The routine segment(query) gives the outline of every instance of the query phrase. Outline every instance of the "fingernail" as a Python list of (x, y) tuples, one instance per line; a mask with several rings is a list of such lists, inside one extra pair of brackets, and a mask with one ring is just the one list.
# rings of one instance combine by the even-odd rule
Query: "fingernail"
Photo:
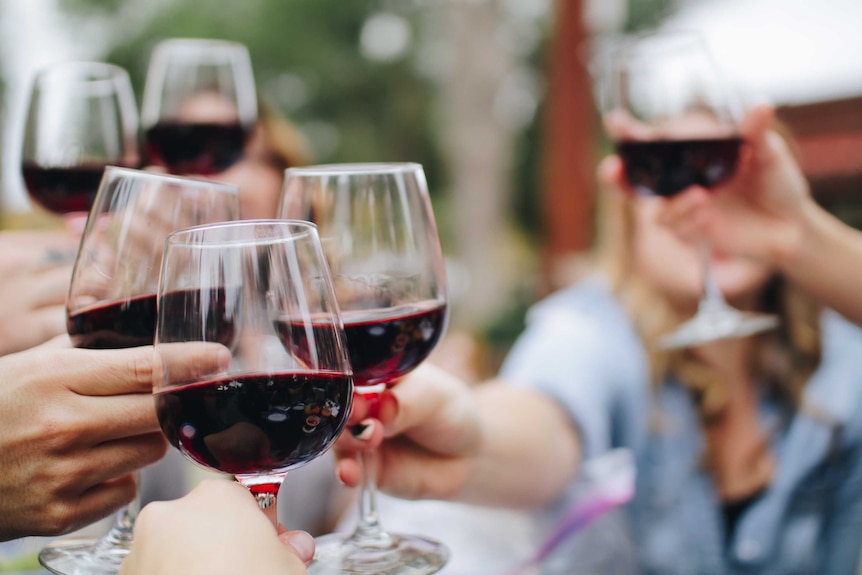
[(315, 550), (315, 543), (313, 538), (307, 533), (303, 531), (299, 531), (290, 534), (287, 538), (287, 542), (294, 548), (301, 559), (307, 564), (311, 562), (313, 558)]
[(351, 433), (354, 438), (364, 441), (370, 439), (374, 431), (374, 420), (367, 419), (355, 425), (351, 429)]

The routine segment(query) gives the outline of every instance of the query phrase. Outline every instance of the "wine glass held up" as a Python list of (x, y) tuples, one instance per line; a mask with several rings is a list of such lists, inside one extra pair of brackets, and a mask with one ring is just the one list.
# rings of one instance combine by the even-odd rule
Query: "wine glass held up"
[[(286, 171), (281, 210), (282, 217), (310, 220), (318, 225), (345, 325), (347, 347), (357, 392), (372, 400), (427, 358), (444, 333), (448, 317), (447, 292), (442, 254), (422, 166), (412, 163), (352, 164), (290, 168)], [(351, 573), (419, 575), (436, 572), (445, 564), (449, 553), (443, 544), (420, 536), (388, 533), (381, 527), (377, 513), (374, 451), (360, 454), (365, 474), (360, 493), (360, 521), (352, 535), (332, 534), (317, 539), (317, 553), (309, 571), (315, 574)], [(285, 331), (295, 331), (294, 327), (285, 323)]]
[[(239, 217), (239, 201), (236, 187), (219, 183), (109, 166), (105, 171), (85, 227), (67, 298), (67, 330), (75, 347), (106, 349), (122, 348), (154, 344), (158, 277), (166, 236), (172, 231), (204, 223), (234, 220)], [(40, 554), (40, 562), (53, 573), (115, 575), (129, 550), (135, 518), (139, 508), (138, 498), (119, 512), (115, 524), (104, 538), (91, 540), (60, 541), (45, 548)]]
[(169, 172), (184, 175), (210, 175), (222, 172), (238, 161), (243, 155), (246, 143), (257, 118), (257, 101), (251, 62), (246, 46), (238, 43), (220, 40), (176, 38), (163, 41), (155, 47), (149, 63), (142, 107), (142, 124), (144, 128), (148, 163), (165, 168)]
[[(742, 112), (740, 103), (714, 62), (704, 42), (697, 34), (686, 32), (669, 32), (644, 35), (623, 45), (614, 55), (611, 65), (608, 90), (603, 101), (605, 127), (622, 161), (626, 183), (632, 192), (648, 196), (670, 197), (697, 185), (721, 194), (721, 186), (736, 175), (745, 143), (739, 132)], [(723, 297), (713, 273), (711, 248), (705, 243), (700, 246), (703, 262), (703, 291), (695, 316), (661, 339), (660, 345), (666, 349), (694, 346), (726, 338), (744, 337), (775, 328), (778, 324), (775, 316), (738, 310), (730, 306)]]
[(22, 172), (29, 197), (46, 210), (61, 215), (78, 213), (86, 216), (95, 196), (106, 165), (137, 167), (139, 163), (137, 140), (138, 119), (133, 90), (127, 72), (118, 66), (97, 62), (63, 62), (48, 66), (37, 73), (31, 87), (22, 150)]
[[(196, 227), (169, 235), (161, 273), (156, 349), (165, 368), (153, 389), (160, 424), (170, 443), (196, 464), (213, 471), (232, 475), (255, 495), (261, 508), (276, 522), (276, 495), (287, 472), (325, 453), (346, 424), (352, 400), (352, 376), (344, 343), (343, 327), (331, 281), (315, 226), (309, 223), (280, 220), (253, 220)], [(172, 369), (173, 359), (185, 357), (189, 345), (222, 346), (225, 360), (220, 371), (211, 374)]]

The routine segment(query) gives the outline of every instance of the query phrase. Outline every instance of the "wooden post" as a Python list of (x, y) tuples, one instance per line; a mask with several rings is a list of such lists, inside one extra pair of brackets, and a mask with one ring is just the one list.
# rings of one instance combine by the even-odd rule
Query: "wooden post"
[(583, 18), (583, 0), (557, 0), (555, 30), (550, 50), (547, 70), (548, 88), (544, 121), (543, 214), (544, 227), (543, 290), (549, 291), (557, 288), (568, 281), (572, 264), (591, 247), (593, 236), (593, 213), (595, 189), (594, 110), (591, 83), (587, 68), (588, 54), (588, 37)]

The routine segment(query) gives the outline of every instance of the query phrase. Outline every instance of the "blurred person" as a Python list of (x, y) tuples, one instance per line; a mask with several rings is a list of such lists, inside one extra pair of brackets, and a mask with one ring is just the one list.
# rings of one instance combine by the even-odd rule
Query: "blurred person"
[(314, 553), (314, 540), (307, 533), (299, 531), (287, 531), (281, 526), (276, 530), (260, 509), (247, 489), (232, 481), (211, 479), (203, 482), (183, 498), (169, 502), (153, 503), (142, 510), (135, 525), (133, 548), (121, 567), (120, 575), (165, 575), (179, 573), (186, 575), (233, 575), (241, 573), (304, 575)]
[(241, 217), (245, 219), (273, 218), (277, 216), (284, 172), (289, 167), (310, 164), (311, 154), (305, 138), (289, 120), (262, 101), (258, 101), (258, 119), (247, 142), (242, 159), (221, 173), (211, 177), (219, 181), (237, 185), (240, 189)]
[[(155, 365), (153, 348), (148, 346), (118, 350), (96, 350), (71, 348), (68, 336), (59, 336), (51, 341), (28, 350), (0, 358), (0, 466), (0, 541), (32, 535), (58, 535), (67, 533), (104, 517), (132, 499), (136, 488), (132, 472), (162, 457), (168, 447), (157, 420), (151, 394)], [(214, 372), (226, 365), (229, 357), (221, 346), (184, 345), (184, 355), (176, 368)]]
[(60, 229), (56, 230), (0, 230), (0, 356), (23, 350), (42, 343), (66, 331), (65, 304), (72, 268), (80, 239), (80, 234)]
[[(779, 266), (718, 251), (713, 259), (715, 277), (728, 302), (741, 309), (777, 313), (781, 319), (780, 329), (751, 338), (723, 340), (684, 350), (666, 351), (659, 348), (657, 339), (695, 311), (701, 288), (698, 249), (662, 224), (666, 200), (625, 191), (617, 158), (605, 160), (599, 172), (603, 187), (602, 238), (593, 275), (533, 306), (527, 326), (502, 366), (499, 379), (474, 386), (425, 365), (387, 392), (378, 417), (363, 441), (346, 433), (338, 442), (338, 478), (352, 486), (360, 479), (355, 451), (381, 442), (379, 486), (395, 496), (411, 499), (435, 499), (532, 510), (538, 523), (548, 525), (568, 508), (582, 462), (621, 446), (635, 452), (638, 473), (635, 499), (625, 508), (625, 526), (597, 545), (566, 547), (566, 573), (583, 568), (618, 573), (677, 574), (730, 572), (833, 575), (856, 573), (862, 532), (862, 364), (862, 331), (832, 311), (821, 309)], [(715, 203), (735, 185), (757, 198), (792, 184), (797, 171), (791, 154), (775, 154), (771, 162), (761, 162), (764, 142), (775, 143), (776, 134), (756, 109), (747, 117), (742, 134), (753, 150), (727, 188), (715, 190)], [(739, 221), (734, 233), (763, 237)]]
[[(862, 233), (845, 224), (821, 207), (811, 196), (810, 188), (798, 165), (790, 159), (792, 148), (778, 133), (766, 131), (765, 137), (750, 141), (753, 169), (716, 195), (700, 188), (694, 188), (679, 196), (668, 200), (660, 218), (684, 239), (704, 237), (717, 248), (732, 255), (745, 257), (777, 268), (789, 279), (814, 297), (858, 323), (862, 321), (862, 299), (856, 296), (862, 282)], [(767, 127), (773, 122), (774, 112), (770, 107), (761, 107), (749, 115), (748, 122)], [(609, 158), (603, 167), (610, 178), (619, 179), (621, 166), (616, 158)], [(767, 187), (754, 180), (764, 178), (776, 183)]]
[[(249, 132), (241, 156), (218, 173), (196, 174), (186, 174), (236, 185), (240, 188), (241, 215), (242, 219), (276, 218), (284, 171), (288, 167), (305, 165), (310, 162), (311, 155), (308, 143), (304, 137), (290, 121), (264, 101), (259, 99), (257, 120)], [(179, 110), (179, 123), (200, 124), (228, 124), (236, 121), (237, 114), (235, 104), (215, 92), (202, 92), (188, 99)], [(166, 169), (161, 166), (154, 166), (155, 169)]]

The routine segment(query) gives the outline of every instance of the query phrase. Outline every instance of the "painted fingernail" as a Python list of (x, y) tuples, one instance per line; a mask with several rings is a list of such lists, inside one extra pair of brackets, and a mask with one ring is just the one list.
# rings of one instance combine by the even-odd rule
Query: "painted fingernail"
[(364, 441), (370, 439), (374, 431), (374, 424), (373, 420), (365, 420), (355, 425), (351, 429), (351, 435), (355, 438)]

